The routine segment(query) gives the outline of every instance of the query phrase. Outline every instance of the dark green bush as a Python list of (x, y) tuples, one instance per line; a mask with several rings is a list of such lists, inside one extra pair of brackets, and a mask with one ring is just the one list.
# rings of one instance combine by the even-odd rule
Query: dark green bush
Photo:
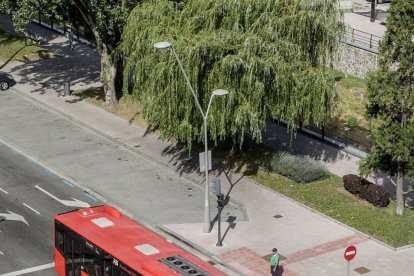
[(273, 155), (269, 163), (269, 170), (277, 173), (287, 177), (299, 183), (307, 183), (318, 180), (325, 177), (329, 174), (324, 165), (317, 161), (307, 156), (295, 156), (284, 152), (282, 153), (277, 153)]
[(343, 176), (344, 188), (351, 193), (354, 194), (363, 199), (366, 200), (372, 204), (379, 207), (387, 207), (390, 201), (389, 199), (390, 195), (388, 191), (384, 187), (376, 185), (359, 176), (349, 174)]

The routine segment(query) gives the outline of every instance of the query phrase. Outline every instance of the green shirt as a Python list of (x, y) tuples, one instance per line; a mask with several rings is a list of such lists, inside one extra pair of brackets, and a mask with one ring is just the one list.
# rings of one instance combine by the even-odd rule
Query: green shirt
[(270, 264), (271, 266), (275, 266), (278, 265), (280, 257), (279, 254), (278, 255), (277, 253), (273, 255), (270, 260)]

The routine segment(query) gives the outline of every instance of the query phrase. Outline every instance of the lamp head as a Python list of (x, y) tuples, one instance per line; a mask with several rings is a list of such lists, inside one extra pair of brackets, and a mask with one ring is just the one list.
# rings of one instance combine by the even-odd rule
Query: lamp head
[(223, 96), (228, 94), (229, 92), (226, 90), (222, 89), (218, 89), (216, 90), (215, 90), (211, 93), (215, 96)]
[(163, 42), (159, 42), (153, 45), (156, 49), (163, 49), (170, 48), (172, 46), (171, 43), (164, 41)]

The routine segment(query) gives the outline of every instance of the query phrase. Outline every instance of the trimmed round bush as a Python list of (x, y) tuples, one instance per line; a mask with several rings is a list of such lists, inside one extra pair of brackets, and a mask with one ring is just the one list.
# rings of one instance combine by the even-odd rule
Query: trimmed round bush
[(321, 179), (325, 177), (329, 174), (324, 165), (317, 161), (307, 156), (295, 156), (284, 152), (282, 153), (278, 153), (273, 155), (269, 163), (269, 169), (272, 171), (287, 177), (299, 183), (307, 183), (315, 181)]
[(351, 193), (363, 199), (376, 206), (381, 207), (387, 207), (390, 201), (389, 198), (390, 196), (388, 191), (382, 186), (376, 185), (361, 177), (351, 174), (343, 176), (344, 188)]

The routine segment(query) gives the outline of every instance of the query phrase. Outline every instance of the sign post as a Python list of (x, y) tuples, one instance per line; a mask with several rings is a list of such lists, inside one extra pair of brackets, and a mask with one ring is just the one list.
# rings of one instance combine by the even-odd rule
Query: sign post
[(344, 257), (347, 262), (347, 276), (351, 275), (350, 274), (350, 262), (356, 255), (357, 250), (355, 246), (350, 245), (345, 249), (344, 256)]

